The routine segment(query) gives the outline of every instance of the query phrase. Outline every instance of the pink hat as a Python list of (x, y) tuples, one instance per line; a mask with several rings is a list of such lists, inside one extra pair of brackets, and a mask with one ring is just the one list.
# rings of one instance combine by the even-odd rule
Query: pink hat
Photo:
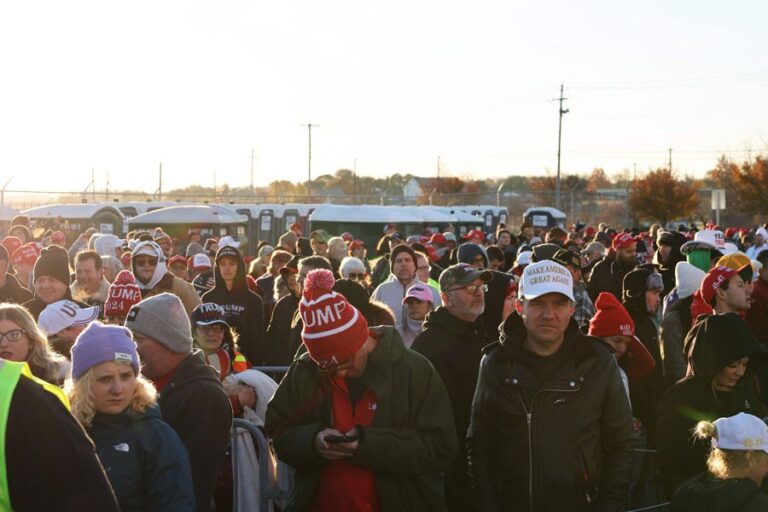
[(405, 296), (402, 301), (403, 305), (407, 303), (409, 299), (416, 299), (422, 301), (426, 301), (433, 302), (434, 298), (432, 293), (428, 285), (421, 284), (417, 284), (410, 287), (407, 291)]

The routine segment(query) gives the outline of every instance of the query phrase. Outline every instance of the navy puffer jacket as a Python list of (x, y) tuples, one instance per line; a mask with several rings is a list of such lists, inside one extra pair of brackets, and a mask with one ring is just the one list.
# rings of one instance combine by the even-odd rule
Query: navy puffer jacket
[(105, 470), (123, 512), (136, 511), (195, 511), (195, 500), (188, 454), (175, 431), (161, 419), (159, 408), (155, 406), (149, 408), (142, 414), (134, 412), (130, 407), (118, 415), (108, 415), (97, 413), (88, 431), (96, 446), (96, 452)]

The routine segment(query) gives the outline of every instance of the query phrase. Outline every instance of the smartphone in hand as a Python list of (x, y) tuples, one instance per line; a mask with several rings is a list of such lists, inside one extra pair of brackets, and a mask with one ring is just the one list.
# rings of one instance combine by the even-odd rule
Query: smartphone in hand
[(339, 436), (335, 435), (329, 435), (324, 438), (325, 442), (332, 444), (346, 443), (350, 443), (354, 442), (358, 440), (358, 435), (343, 435)]

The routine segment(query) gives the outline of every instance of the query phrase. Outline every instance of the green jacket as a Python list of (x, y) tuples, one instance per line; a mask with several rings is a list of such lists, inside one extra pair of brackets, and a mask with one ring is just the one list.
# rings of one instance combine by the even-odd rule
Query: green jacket
[[(366, 369), (361, 379), (377, 396), (377, 409), (372, 426), (363, 428), (359, 449), (349, 462), (372, 469), (383, 511), (437, 511), (446, 509), (442, 472), (450, 467), (457, 453), (457, 443), (450, 401), (442, 380), (426, 358), (405, 348), (399, 334), (390, 326), (372, 328), (379, 340), (377, 347), (369, 354)], [(304, 511), (311, 507), (324, 466), (329, 462), (317, 456), (314, 447), (314, 438), (319, 431), (332, 425), (329, 377), (320, 371), (305, 352), (296, 358), (267, 407), (265, 430), (272, 439), (279, 458), (296, 469), (294, 490), (289, 500), (286, 511)]]

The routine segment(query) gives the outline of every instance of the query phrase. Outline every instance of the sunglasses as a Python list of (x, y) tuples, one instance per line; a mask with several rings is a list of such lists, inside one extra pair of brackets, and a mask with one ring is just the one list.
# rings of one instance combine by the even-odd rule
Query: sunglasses
[(483, 292), (487, 292), (488, 288), (487, 284), (476, 285), (472, 284), (467, 286), (452, 288), (444, 291), (447, 292), (461, 290), (465, 290), (471, 294), (475, 294), (478, 290), (482, 290)]
[(352, 280), (364, 280), (367, 274), (363, 273), (348, 273), (348, 278)]
[(136, 258), (133, 263), (137, 266), (156, 266), (157, 264), (157, 259), (155, 258)]

